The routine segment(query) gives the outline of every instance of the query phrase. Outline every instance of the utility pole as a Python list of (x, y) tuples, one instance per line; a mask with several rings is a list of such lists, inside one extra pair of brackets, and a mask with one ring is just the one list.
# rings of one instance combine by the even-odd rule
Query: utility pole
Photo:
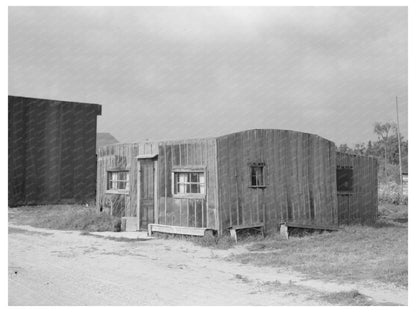
[(401, 193), (403, 196), (403, 183), (402, 170), (402, 166), (401, 149), (401, 145), (400, 130), (399, 123), (398, 104), (398, 98), (396, 95), (396, 106), (397, 124), (397, 132), (398, 140), (399, 158), (399, 163), (400, 177), (400, 181)]

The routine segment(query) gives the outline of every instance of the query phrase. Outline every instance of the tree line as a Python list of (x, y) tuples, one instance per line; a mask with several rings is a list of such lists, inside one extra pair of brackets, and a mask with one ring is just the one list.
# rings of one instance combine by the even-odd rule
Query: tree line
[[(369, 156), (373, 156), (379, 158), (384, 164), (384, 168), (386, 164), (399, 165), (399, 148), (397, 130), (397, 125), (393, 122), (385, 122), (387, 123), (375, 122), (373, 129), (378, 138), (378, 141), (369, 141), (366, 143), (359, 143), (351, 147), (346, 144), (342, 144), (337, 147), (337, 150), (341, 152)], [(408, 140), (405, 140), (401, 134), (400, 136), (401, 145), (402, 171), (407, 172), (408, 150)]]

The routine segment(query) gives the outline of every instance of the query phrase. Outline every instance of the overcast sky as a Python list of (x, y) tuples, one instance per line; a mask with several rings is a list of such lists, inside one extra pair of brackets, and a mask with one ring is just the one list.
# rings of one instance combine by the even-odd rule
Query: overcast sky
[(160, 7), (99, 8), (91, 7), (54, 8), (36, 7), (11, 7), (9, 11), (9, 94), (13, 95), (102, 104), (103, 115), (99, 117), (98, 132), (111, 132), (121, 142), (215, 136), (252, 128), (272, 128), (296, 130), (318, 134), (339, 144), (364, 142), (375, 138), (372, 129), (374, 122), (395, 120), (395, 95), (399, 96), (400, 113), (402, 132), (407, 138), (407, 9), (390, 7), (325, 8), (321, 7), (214, 8)]

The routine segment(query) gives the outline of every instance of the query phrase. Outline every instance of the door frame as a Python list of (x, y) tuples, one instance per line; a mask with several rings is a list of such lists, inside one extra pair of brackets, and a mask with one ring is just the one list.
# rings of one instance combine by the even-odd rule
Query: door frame
[(141, 190), (141, 165), (140, 160), (153, 160), (153, 166), (154, 194), (153, 192), (154, 198), (154, 212), (153, 210), (154, 218), (154, 222), (158, 225), (159, 204), (158, 206), (158, 163), (157, 158), (158, 154), (148, 154), (144, 155), (136, 156), (137, 160), (137, 201), (136, 209), (137, 223), (137, 228), (140, 232), (141, 224)]

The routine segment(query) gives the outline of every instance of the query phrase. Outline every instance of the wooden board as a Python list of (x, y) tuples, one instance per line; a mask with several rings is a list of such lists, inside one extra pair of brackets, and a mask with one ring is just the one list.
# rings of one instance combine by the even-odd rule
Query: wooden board
[[(335, 147), (334, 143), (314, 135), (310, 134), (284, 130), (260, 130), (245, 131), (217, 138), (218, 151), (219, 209), (222, 229), (232, 226), (249, 225), (261, 222), (265, 223), (265, 232), (278, 232), (280, 222), (294, 222), (315, 225), (337, 226), (338, 222), (336, 216), (336, 186), (334, 165), (335, 161)], [(256, 188), (250, 187), (250, 172), (249, 166), (250, 162), (261, 162), (265, 163), (264, 173), (267, 184), (265, 188)]]
[(207, 230), (208, 231), (213, 231), (214, 229), (207, 228), (191, 227), (186, 227), (174, 226), (158, 224), (149, 224), (148, 227), (148, 235), (151, 236), (153, 232), (165, 233), (170, 234), (178, 234), (185, 235), (200, 236), (204, 236)]
[(9, 122), (8, 145), (9, 161), (8, 165), (9, 173), (9, 206), (20, 205), (74, 203), (85, 203), (94, 200), (96, 185), (96, 134), (97, 116), (101, 114), (101, 105), (8, 96)]
[(337, 192), (338, 210), (338, 219), (340, 224), (367, 223), (374, 223), (377, 217), (378, 207), (378, 183), (377, 178), (378, 168), (378, 164), (376, 159), (372, 157), (354, 155), (338, 152), (336, 159), (336, 166), (346, 168), (344, 167), (352, 168), (353, 176), (352, 175), (353, 187), (352, 192), (348, 193), (342, 192)]
[(103, 199), (107, 189), (107, 178), (108, 170), (116, 168), (129, 171), (129, 179), (130, 185), (128, 193), (129, 199), (126, 203), (124, 217), (137, 217), (137, 197), (138, 199), (137, 184), (138, 170), (137, 165), (138, 163), (137, 156), (144, 155), (154, 155), (159, 151), (157, 142), (144, 142), (142, 143), (127, 144), (125, 143), (100, 147), (97, 151), (97, 189), (96, 198), (97, 210), (101, 209)]
[(146, 230), (149, 223), (154, 223), (155, 217), (154, 212), (155, 198), (154, 194), (155, 170), (154, 159), (141, 159), (139, 162), (140, 166), (139, 177), (140, 181), (139, 186), (139, 217), (140, 223), (139, 230)]
[[(215, 219), (217, 206), (216, 201), (217, 196), (216, 189), (216, 161), (215, 140), (211, 139), (194, 139), (196, 140), (173, 141), (163, 142), (159, 143), (159, 154), (158, 158), (159, 174), (160, 183), (158, 189), (159, 193), (160, 209), (164, 208), (164, 213), (159, 215), (159, 224), (175, 226), (204, 227), (209, 227), (217, 229), (217, 223)], [(205, 172), (206, 190), (205, 196), (195, 198), (191, 196), (187, 197), (179, 197), (172, 194), (172, 174), (173, 170), (185, 170), (198, 168)]]

